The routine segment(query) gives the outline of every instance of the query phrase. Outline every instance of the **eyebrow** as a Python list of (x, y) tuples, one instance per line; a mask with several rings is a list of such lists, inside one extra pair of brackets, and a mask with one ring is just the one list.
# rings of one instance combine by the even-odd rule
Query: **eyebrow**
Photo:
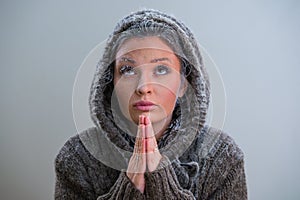
[(164, 61), (167, 61), (171, 63), (170, 59), (165, 57), (161, 58), (159, 58), (151, 60), (150, 62), (153, 63)]
[(121, 62), (129, 62), (134, 64), (136, 62), (132, 59), (127, 57), (123, 57), (116, 59), (119, 60)]
[[(167, 61), (171, 63), (171, 60), (169, 58), (165, 57), (161, 58), (156, 58), (150, 61), (150, 63), (155, 63), (163, 61)], [(126, 57), (123, 57), (116, 59), (122, 62), (129, 62), (133, 64), (137, 62), (136, 61), (130, 58)]]

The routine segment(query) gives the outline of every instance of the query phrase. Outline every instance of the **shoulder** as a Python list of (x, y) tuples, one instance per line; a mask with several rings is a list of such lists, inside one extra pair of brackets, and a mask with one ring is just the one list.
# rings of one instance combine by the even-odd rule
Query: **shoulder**
[(94, 127), (93, 127), (83, 131), (78, 134), (75, 135), (68, 139), (60, 150), (57, 156), (57, 158), (63, 157), (69, 155), (67, 154), (72, 154), (72, 155), (80, 153), (84, 149), (84, 145), (82, 141), (82, 138), (90, 137), (96, 137), (97, 133), (97, 129)]
[(222, 130), (207, 126), (205, 126), (201, 132), (196, 140), (198, 156), (201, 158), (212, 160), (220, 160), (223, 162), (227, 161), (226, 162), (230, 163), (242, 161), (244, 159), (244, 155), (243, 152), (240, 147), (239, 147), (231, 136)]
[(218, 138), (214, 147), (211, 152), (212, 155), (219, 153), (225, 154), (229, 156), (233, 156), (237, 159), (243, 159), (244, 157), (243, 151), (241, 149), (235, 141), (230, 135), (225, 132), (221, 130), (210, 127), (208, 131), (208, 136), (211, 137), (218, 136)]
[(59, 151), (55, 158), (55, 167), (57, 172), (65, 173), (64, 172), (65, 170), (82, 166), (85, 162), (90, 162), (86, 160), (90, 160), (93, 159), (92, 157), (85, 147), (85, 146), (82, 141), (81, 136), (82, 135), (91, 135), (96, 133), (96, 128), (90, 128), (80, 133), (73, 136), (65, 142), (65, 143)]
[(91, 128), (87, 129), (72, 137), (63, 145), (55, 159), (55, 166), (56, 170), (64, 172), (64, 170), (75, 170), (79, 167), (90, 170), (97, 170), (107, 168), (119, 169), (120, 170), (127, 168), (126, 161), (124, 156), (104, 134), (102, 134), (101, 130), (95, 126)]

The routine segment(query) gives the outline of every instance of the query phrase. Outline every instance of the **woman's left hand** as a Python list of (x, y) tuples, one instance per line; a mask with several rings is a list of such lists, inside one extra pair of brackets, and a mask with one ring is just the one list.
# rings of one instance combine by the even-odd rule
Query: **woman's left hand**
[(145, 116), (144, 119), (145, 131), (145, 135), (146, 153), (146, 163), (147, 169), (149, 172), (153, 172), (157, 167), (162, 157), (158, 149), (157, 143), (153, 129), (149, 116)]

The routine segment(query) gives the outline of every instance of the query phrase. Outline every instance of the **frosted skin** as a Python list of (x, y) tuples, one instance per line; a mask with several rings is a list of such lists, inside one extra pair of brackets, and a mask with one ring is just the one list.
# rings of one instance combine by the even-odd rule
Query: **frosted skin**
[[(159, 37), (145, 37), (143, 38), (133, 38), (128, 40), (122, 44), (116, 55), (116, 63), (114, 73), (114, 84), (118, 102), (124, 116), (138, 125), (135, 144), (133, 154), (129, 162), (126, 175), (138, 190), (143, 193), (145, 188), (145, 172), (152, 172), (156, 170), (162, 157), (157, 148), (157, 143), (156, 139), (161, 137), (166, 128), (170, 122), (177, 98), (183, 95), (184, 90), (180, 74), (180, 61), (169, 46), (164, 43)], [(154, 106), (149, 106), (149, 110), (140, 109), (135, 106), (139, 101), (150, 102)]]
[[(141, 38), (131, 38), (122, 44), (116, 55), (116, 63), (114, 73), (114, 89), (118, 100), (119, 106), (124, 116), (129, 120), (138, 125), (139, 115), (145, 114), (150, 116), (151, 118), (152, 125), (156, 135), (163, 132), (168, 126), (171, 120), (177, 98), (183, 95), (185, 91), (184, 85), (185, 81), (182, 81), (180, 73), (180, 61), (169, 46), (165, 44), (162, 40), (157, 37), (145, 37)], [(134, 107), (134, 103), (141, 101), (148, 101), (154, 104), (152, 108), (148, 111), (139, 110)], [(132, 68), (123, 75), (121, 68), (125, 66)], [(163, 71), (159, 71), (159, 67), (163, 67)]]

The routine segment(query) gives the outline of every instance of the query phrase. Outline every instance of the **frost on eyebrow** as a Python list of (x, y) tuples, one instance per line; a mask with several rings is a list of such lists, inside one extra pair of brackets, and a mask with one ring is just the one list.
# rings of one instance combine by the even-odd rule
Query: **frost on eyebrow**
[(169, 58), (165, 57), (163, 58), (157, 58), (150, 61), (152, 63), (161, 62), (162, 61), (166, 61), (171, 62), (171, 60)]
[(123, 57), (115, 59), (120, 62), (125, 62), (134, 63), (136, 62), (132, 59), (127, 57)]

